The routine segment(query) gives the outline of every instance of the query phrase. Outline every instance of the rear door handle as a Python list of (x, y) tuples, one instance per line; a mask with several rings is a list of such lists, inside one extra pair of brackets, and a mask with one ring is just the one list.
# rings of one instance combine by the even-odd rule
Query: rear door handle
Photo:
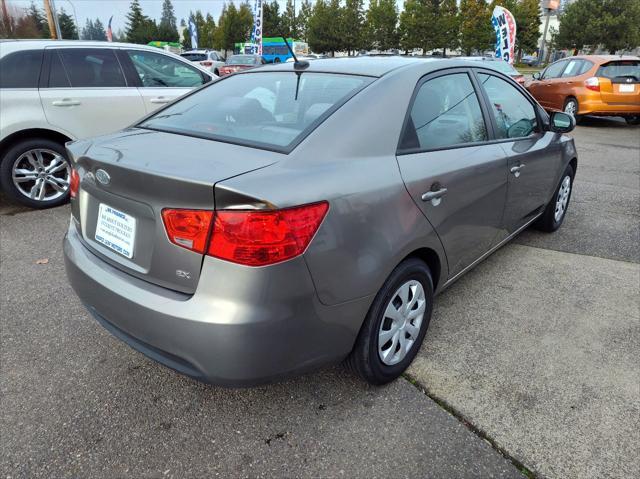
[(523, 164), (519, 164), (521, 165), (511, 167), (510, 171), (516, 178), (520, 176), (520, 171), (525, 165)]
[(167, 98), (161, 97), (156, 97), (158, 98), (154, 98), (150, 99), (150, 103), (159, 104), (165, 104), (171, 101), (172, 100)]
[(447, 193), (447, 188), (441, 188), (436, 191), (429, 191), (425, 193), (421, 196), (421, 199), (426, 202), (427, 201), (431, 201), (433, 206), (439, 205), (443, 196)]
[(61, 107), (72, 106), (76, 106), (81, 104), (81, 102), (76, 100), (66, 99), (61, 100), (53, 101), (51, 105)]

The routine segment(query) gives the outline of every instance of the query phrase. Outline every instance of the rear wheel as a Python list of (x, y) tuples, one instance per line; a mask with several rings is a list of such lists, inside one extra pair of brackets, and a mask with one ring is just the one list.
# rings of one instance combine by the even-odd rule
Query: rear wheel
[(430, 270), (424, 262), (416, 258), (409, 258), (395, 268), (378, 293), (366, 317), (353, 350), (346, 361), (348, 367), (369, 383), (379, 385), (392, 381), (402, 374), (412, 361), (418, 352), (425, 336), (431, 317), (433, 301), (433, 285)]
[(625, 117), (625, 121), (630, 125), (640, 125), (640, 116), (634, 116), (630, 117)]
[(542, 231), (549, 232), (555, 232), (561, 225), (566, 215), (571, 195), (574, 173), (573, 168), (569, 164), (561, 178), (560, 183), (551, 201), (547, 206), (543, 214), (536, 223), (535, 227)]
[(577, 99), (571, 97), (566, 100), (563, 109), (564, 112), (573, 115), (577, 123), (582, 117), (576, 113), (579, 111), (579, 105)]
[(14, 200), (32, 208), (46, 208), (60, 205), (67, 201), (69, 196), (69, 184), (71, 168), (64, 146), (48, 139), (38, 138), (23, 141), (12, 146), (1, 161), (0, 168), (0, 183), (5, 193)]

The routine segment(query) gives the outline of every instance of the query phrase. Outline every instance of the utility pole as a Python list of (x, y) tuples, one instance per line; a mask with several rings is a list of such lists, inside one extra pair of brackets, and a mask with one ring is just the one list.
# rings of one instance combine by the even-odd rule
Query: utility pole
[(12, 23), (8, 13), (7, 5), (6, 4), (6, 0), (0, 0), (2, 9), (2, 21), (4, 24), (7, 31), (7, 34), (10, 39), (12, 36)]
[(50, 6), (49, 0), (43, 0), (44, 4), (44, 9), (46, 13), (50, 32), (51, 39), (57, 39), (57, 31), (51, 9), (51, 4)]
[(49, 0), (56, 30), (57, 37), (58, 39), (62, 39), (62, 35), (58, 19), (57, 8), (56, 10), (55, 0)]

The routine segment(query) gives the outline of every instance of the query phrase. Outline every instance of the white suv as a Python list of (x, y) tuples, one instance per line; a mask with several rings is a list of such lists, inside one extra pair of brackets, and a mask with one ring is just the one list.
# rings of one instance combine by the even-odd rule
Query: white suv
[(113, 132), (126, 127), (166, 103), (215, 78), (209, 71), (174, 54), (152, 47), (128, 44), (82, 41), (9, 41), (0, 41), (0, 184), (7, 195), (28, 206), (39, 208), (54, 206), (67, 201), (70, 172), (64, 144), (69, 141)]
[(223, 57), (218, 52), (210, 50), (190, 50), (192, 51), (183, 52), (180, 56), (190, 61), (198, 64), (206, 68), (219, 77), (219, 68), (225, 64)]

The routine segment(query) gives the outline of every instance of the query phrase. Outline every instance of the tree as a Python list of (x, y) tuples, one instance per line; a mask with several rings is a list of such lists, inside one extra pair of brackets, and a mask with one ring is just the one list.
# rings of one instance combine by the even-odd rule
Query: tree
[(28, 7), (26, 16), (32, 20), (33, 24), (36, 28), (39, 33), (41, 38), (50, 38), (50, 32), (48, 24), (43, 12), (37, 7), (33, 1), (32, 1), (29, 8)]
[(640, 2), (636, 0), (579, 0), (568, 5), (560, 19), (557, 41), (560, 47), (582, 49), (588, 46), (594, 49), (601, 45), (612, 54), (620, 50), (630, 50), (640, 45)]
[(311, 17), (313, 10), (310, 0), (303, 0), (300, 9), (297, 20), (298, 32), (299, 37), (306, 42), (308, 42), (308, 28), (309, 18)]
[(298, 23), (298, 19), (295, 13), (294, 5), (293, 0), (287, 0), (285, 11), (282, 13), (280, 22), (283, 32), (285, 36), (290, 37), (297, 39), (299, 35)]
[(344, 46), (350, 56), (353, 51), (361, 49), (365, 40), (365, 16), (363, 0), (346, 0), (346, 4), (338, 18), (341, 29)]
[(461, 0), (459, 9), (460, 23), (460, 47), (466, 55), (470, 55), (475, 51), (482, 52), (491, 48), (495, 41), (495, 35), (490, 21), (491, 13), (488, 6), (484, 0)]
[[(456, 49), (459, 44), (459, 40), (460, 18), (458, 14), (458, 6), (456, 0), (443, 0), (440, 5), (438, 21), (440, 25), (438, 29), (440, 33), (439, 38), (441, 47), (443, 51), (443, 56), (446, 56), (446, 49)], [(532, 1), (536, 2), (539, 0), (534, 0)]]
[(174, 9), (171, 0), (163, 0), (162, 11), (160, 22), (158, 26), (158, 40), (172, 42), (177, 42), (179, 39), (178, 31), (176, 26), (177, 20), (175, 16)]
[(64, 8), (60, 8), (60, 9), (57, 15), (61, 33), (62, 39), (79, 39), (78, 31), (74, 21), (72, 17), (65, 12)]
[(272, 0), (272, 3), (263, 2), (263, 36), (279, 36), (283, 28), (281, 21), (279, 4), (277, 0)]
[(214, 49), (214, 37), (216, 28), (216, 24), (214, 19), (210, 13), (207, 13), (204, 22), (198, 35), (202, 47), (210, 49)]
[(157, 38), (157, 26), (155, 22), (145, 15), (143, 13), (138, 0), (132, 0), (129, 13), (127, 15), (127, 22), (125, 34), (127, 42), (134, 43), (145, 44)]
[(367, 30), (366, 34), (367, 40), (365, 43), (380, 51), (384, 51), (398, 47), (399, 43), (398, 30), (398, 12), (397, 5), (395, 0), (370, 0), (366, 16), (366, 20)]
[(439, 33), (437, 19), (437, 7), (436, 2), (425, 0), (407, 0), (404, 6), (404, 10), (400, 16), (400, 30), (401, 38), (400, 42), (403, 49), (408, 50), (415, 48), (421, 48), (423, 54), (437, 46), (439, 42)]
[(307, 40), (312, 51), (320, 53), (331, 52), (333, 56), (336, 51), (342, 50), (343, 44), (340, 18), (341, 10), (339, 0), (317, 0), (308, 21), (307, 32)]
[(94, 35), (93, 40), (102, 41), (107, 41), (107, 38), (105, 29), (103, 24), (98, 17), (96, 20), (94, 23)]

